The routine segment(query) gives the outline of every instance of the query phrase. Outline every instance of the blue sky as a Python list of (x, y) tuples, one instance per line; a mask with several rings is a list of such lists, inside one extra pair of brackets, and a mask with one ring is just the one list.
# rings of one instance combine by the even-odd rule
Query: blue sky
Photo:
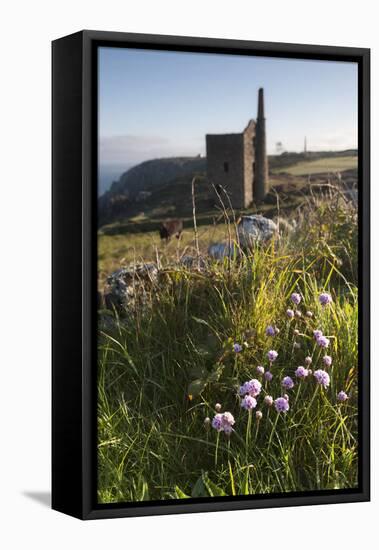
[(338, 150), (357, 147), (357, 65), (353, 63), (224, 55), (153, 51), (118, 48), (99, 48), (99, 153), (100, 167), (107, 165), (125, 166), (153, 158), (173, 156), (205, 154), (205, 133), (241, 132), (249, 120), (256, 117), (258, 87), (264, 87), (268, 153), (275, 153), (277, 141), (281, 141), (286, 150), (302, 151), (306, 135), (309, 150)]

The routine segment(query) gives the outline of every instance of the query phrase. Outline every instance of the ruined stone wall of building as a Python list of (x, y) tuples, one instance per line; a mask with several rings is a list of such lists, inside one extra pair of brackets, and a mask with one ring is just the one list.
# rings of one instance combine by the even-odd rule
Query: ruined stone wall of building
[(243, 133), (243, 141), (244, 151), (243, 155), (244, 161), (244, 206), (247, 207), (252, 203), (253, 199), (254, 173), (255, 151), (255, 138), (256, 124), (254, 120), (250, 120)]
[(215, 185), (219, 184), (228, 190), (233, 208), (243, 208), (247, 206), (246, 201), (250, 197), (246, 196), (245, 189), (244, 134), (239, 134), (206, 135), (207, 170), (208, 177)]

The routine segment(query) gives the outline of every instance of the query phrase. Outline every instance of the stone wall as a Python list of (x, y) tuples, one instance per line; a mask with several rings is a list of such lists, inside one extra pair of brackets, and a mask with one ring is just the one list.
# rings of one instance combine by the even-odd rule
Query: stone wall
[(245, 206), (244, 179), (244, 162), (243, 158), (244, 146), (244, 137), (242, 133), (236, 134), (206, 135), (207, 170), (210, 181), (216, 185), (220, 185), (226, 189), (229, 194), (233, 208), (241, 208)]
[(243, 133), (244, 148), (244, 152), (243, 156), (244, 160), (244, 195), (245, 193), (244, 207), (248, 207), (253, 201), (254, 173), (255, 151), (255, 139), (256, 125), (254, 120), (250, 120)]
[(243, 133), (237, 134), (206, 135), (207, 166), (208, 178), (216, 185), (218, 184), (227, 189), (230, 197), (233, 208), (245, 208), (251, 204), (253, 197), (253, 164), (254, 160), (253, 143), (255, 132), (255, 121), (251, 121)]

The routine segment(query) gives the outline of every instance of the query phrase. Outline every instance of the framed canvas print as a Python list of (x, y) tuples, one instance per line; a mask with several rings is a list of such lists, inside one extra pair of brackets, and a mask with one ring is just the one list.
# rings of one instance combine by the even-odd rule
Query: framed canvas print
[(53, 487), (53, 508), (82, 519), (364, 501), (369, 500), (369, 55), (367, 49), (85, 31), (53, 41)]

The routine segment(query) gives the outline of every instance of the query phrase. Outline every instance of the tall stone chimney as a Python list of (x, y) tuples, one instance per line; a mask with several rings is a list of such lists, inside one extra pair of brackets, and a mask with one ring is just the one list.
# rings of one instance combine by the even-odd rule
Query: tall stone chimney
[(269, 190), (268, 165), (266, 146), (266, 134), (264, 110), (264, 92), (263, 88), (260, 88), (258, 94), (258, 111), (256, 125), (255, 158), (254, 196), (255, 199), (261, 201), (265, 198)]

